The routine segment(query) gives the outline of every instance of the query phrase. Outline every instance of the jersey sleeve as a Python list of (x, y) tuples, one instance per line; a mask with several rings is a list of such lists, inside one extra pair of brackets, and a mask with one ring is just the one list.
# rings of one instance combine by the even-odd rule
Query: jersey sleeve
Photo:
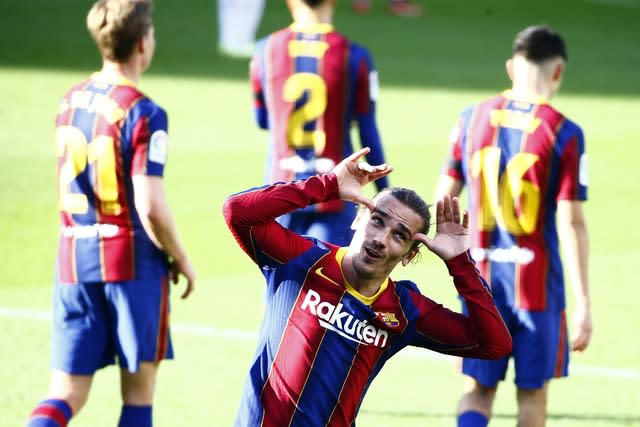
[(584, 139), (582, 131), (578, 126), (567, 120), (564, 127), (560, 131), (558, 135), (558, 145), (560, 152), (559, 184), (558, 189), (557, 200), (587, 200), (588, 173)]
[(230, 196), (225, 202), (223, 209), (225, 220), (233, 235), (241, 248), (260, 267), (267, 266), (276, 267), (298, 256), (314, 245), (311, 241), (281, 226), (275, 219), (285, 213), (317, 203), (339, 198), (337, 179), (334, 174), (312, 176), (308, 179), (286, 183), (279, 183), (252, 189)]
[(449, 142), (450, 146), (448, 156), (445, 164), (443, 168), (442, 174), (450, 177), (458, 181), (464, 181), (464, 175), (462, 165), (462, 146), (464, 130), (464, 115), (461, 115), (449, 134)]
[[(367, 50), (357, 45), (353, 45), (353, 57), (355, 61), (355, 76), (356, 82), (355, 86), (354, 111), (358, 126), (359, 135), (362, 147), (369, 147), (370, 151), (366, 158), (368, 163), (375, 165), (385, 163), (385, 157), (381, 139), (376, 120), (376, 104), (379, 92), (379, 87), (378, 74), (375, 68), (371, 57)], [(388, 176), (375, 181), (378, 191), (388, 187), (389, 183)]]
[(262, 80), (263, 68), (263, 58), (262, 51), (264, 43), (261, 41), (258, 45), (256, 50), (250, 62), (249, 69), (249, 74), (251, 87), (253, 98), (254, 113), (256, 121), (259, 127), (263, 129), (268, 129), (268, 114), (265, 103), (265, 98)]
[(132, 146), (132, 175), (140, 174), (156, 176), (163, 176), (168, 153), (168, 120), (166, 112), (159, 106), (147, 99), (143, 99), (132, 108), (122, 132), (130, 132), (130, 139)]
[(464, 253), (446, 263), (458, 293), (464, 298), (468, 308), (469, 316), (451, 311), (416, 291), (412, 293), (412, 299), (420, 314), (416, 324), (416, 340), (409, 344), (425, 347), (445, 354), (486, 359), (496, 359), (511, 353), (512, 341), (507, 328), (495, 305), (487, 284), (480, 275), (468, 253)]

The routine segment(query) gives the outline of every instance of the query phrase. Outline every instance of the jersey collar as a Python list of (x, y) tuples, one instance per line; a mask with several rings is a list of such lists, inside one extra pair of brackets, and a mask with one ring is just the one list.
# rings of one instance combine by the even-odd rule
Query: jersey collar
[(336, 256), (336, 260), (338, 263), (347, 292), (349, 293), (361, 302), (367, 306), (371, 306), (381, 294), (385, 291), (388, 286), (389, 281), (389, 277), (385, 278), (377, 292), (373, 295), (369, 297), (363, 295), (358, 292), (349, 282), (346, 278), (342, 269), (342, 261), (347, 251), (347, 248), (342, 247), (337, 250)]
[(99, 71), (95, 72), (91, 75), (91, 79), (94, 80), (110, 84), (117, 85), (135, 87), (137, 86), (136, 83), (130, 80), (123, 76), (108, 75)]
[(295, 22), (290, 25), (290, 29), (295, 32), (308, 33), (320, 33), (325, 34), (330, 32), (334, 30), (333, 25), (325, 23), (319, 23), (308, 25), (302, 25)]
[(544, 96), (540, 95), (532, 96), (523, 96), (515, 95), (511, 89), (509, 89), (502, 92), (502, 96), (510, 100), (517, 101), (525, 102), (533, 104), (550, 104), (549, 100)]

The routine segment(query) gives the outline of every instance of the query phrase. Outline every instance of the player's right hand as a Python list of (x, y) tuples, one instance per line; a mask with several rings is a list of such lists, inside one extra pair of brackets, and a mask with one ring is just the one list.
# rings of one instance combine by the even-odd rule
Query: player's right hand
[(365, 147), (346, 158), (333, 168), (332, 172), (336, 175), (338, 181), (339, 189), (340, 199), (363, 204), (371, 210), (374, 208), (371, 200), (363, 195), (361, 190), (367, 184), (389, 174), (393, 171), (393, 167), (384, 164), (373, 166), (365, 162), (358, 161), (369, 152), (371, 148)]

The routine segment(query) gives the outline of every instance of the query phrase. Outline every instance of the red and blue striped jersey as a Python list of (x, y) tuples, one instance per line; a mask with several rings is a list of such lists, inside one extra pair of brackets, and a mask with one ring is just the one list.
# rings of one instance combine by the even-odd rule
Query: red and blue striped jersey
[(288, 211), (338, 197), (337, 178), (331, 174), (312, 177), (306, 180), (254, 189), (229, 197), (223, 208), (226, 221), (240, 246), (262, 270), (267, 282), (265, 316), (260, 330), (257, 348), (244, 389), (235, 426), (351, 426), (369, 386), (387, 360), (408, 345), (425, 347), (442, 353), (481, 358), (495, 358), (507, 354), (511, 348), (510, 336), (493, 302), (491, 294), (467, 253), (446, 262), (458, 292), (468, 302), (469, 318), (445, 308), (420, 293), (414, 282), (386, 279), (374, 296), (366, 297), (358, 293), (344, 277), (341, 265), (346, 249), (301, 236), (279, 225), (274, 219)]
[[(317, 173), (325, 173), (354, 151), (350, 133), (353, 122), (358, 124), (361, 146), (372, 148), (366, 159), (372, 164), (384, 164), (384, 154), (375, 118), (376, 101), (378, 93), (378, 78), (370, 54), (365, 48), (353, 43), (330, 25), (320, 24), (309, 27), (301, 27), (294, 23), (289, 27), (274, 33), (259, 41), (251, 63), (250, 72), (256, 117), (259, 126), (270, 131), (271, 140), (266, 168), (266, 183), (282, 182), (306, 178)], [(339, 199), (311, 207), (316, 211), (329, 212), (342, 209), (343, 205)], [(378, 189), (387, 188), (388, 179), (384, 177), (375, 182)]]
[(109, 81), (96, 74), (90, 78), (72, 87), (60, 101), (56, 123), (57, 180), (59, 212), (61, 223), (56, 272), (59, 283), (123, 281), (158, 276), (167, 271), (167, 256), (153, 244), (143, 228), (134, 204), (132, 178), (136, 174), (162, 176), (167, 154), (167, 116), (164, 110), (139, 91), (131, 81)]
[(472, 232), (472, 256), (477, 262), (482, 275), (490, 282), (496, 299), (512, 306), (529, 310), (559, 310), (565, 307), (564, 283), (556, 224), (557, 201), (562, 200), (586, 200), (587, 194), (586, 156), (583, 135), (581, 128), (552, 107), (545, 99), (525, 100), (515, 98), (509, 91), (480, 103), (464, 111), (451, 135), (452, 149), (444, 172), (468, 187), (470, 219)]

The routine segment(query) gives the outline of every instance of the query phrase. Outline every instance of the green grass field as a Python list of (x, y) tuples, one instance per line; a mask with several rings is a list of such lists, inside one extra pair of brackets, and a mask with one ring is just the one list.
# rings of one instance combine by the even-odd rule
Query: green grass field
[[(566, 36), (570, 58), (564, 87), (553, 104), (584, 127), (590, 159), (590, 200), (586, 206), (591, 242), (590, 274), (595, 332), (589, 351), (572, 356), (572, 377), (552, 382), (548, 426), (640, 426), (640, 316), (635, 299), (640, 296), (635, 264), (640, 261), (640, 230), (637, 225), (640, 146), (640, 0), (574, 0), (529, 2), (502, 0), (421, 0), (427, 7), (427, 16), (410, 21), (385, 15), (381, 0), (370, 17), (353, 16), (346, 0), (342, 0), (335, 20), (338, 28), (371, 49), (380, 73), (381, 89), (378, 119), (389, 160), (397, 169), (391, 177), (393, 184), (413, 187), (429, 200), (447, 150), (447, 135), (461, 109), (508, 86), (504, 65), (515, 32), (529, 24), (547, 22)], [(228, 60), (215, 54), (215, 1), (158, 0), (154, 9), (158, 44), (155, 62), (141, 82), (141, 87), (170, 112), (171, 150), (165, 181), (180, 231), (199, 276), (196, 293), (185, 302), (173, 295), (172, 304), (176, 360), (162, 365), (154, 414), (157, 426), (230, 426), (253, 349), (253, 338), (261, 317), (261, 276), (236, 245), (225, 228), (219, 209), (226, 195), (261, 183), (267, 136), (253, 122), (246, 61)], [(57, 231), (53, 126), (57, 100), (71, 84), (99, 68), (99, 59), (84, 27), (84, 17), (91, 2), (78, 0), (0, 0), (0, 194), (0, 256), (0, 426), (20, 426), (47, 388), (49, 348), (49, 305)], [(452, 426), (462, 383), (453, 361), (426, 351), (411, 351), (392, 360), (372, 385), (359, 415), (359, 426)], [(88, 405), (71, 425), (97, 427), (115, 426), (120, 408), (116, 368), (108, 368), (97, 375)], [(427, 253), (419, 264), (397, 270), (395, 278), (412, 277), (424, 292), (454, 308), (459, 306), (442, 264)], [(493, 426), (515, 425), (514, 389), (510, 378), (499, 390)], [(269, 0), (260, 33), (265, 34), (290, 22), (282, 1)]]

